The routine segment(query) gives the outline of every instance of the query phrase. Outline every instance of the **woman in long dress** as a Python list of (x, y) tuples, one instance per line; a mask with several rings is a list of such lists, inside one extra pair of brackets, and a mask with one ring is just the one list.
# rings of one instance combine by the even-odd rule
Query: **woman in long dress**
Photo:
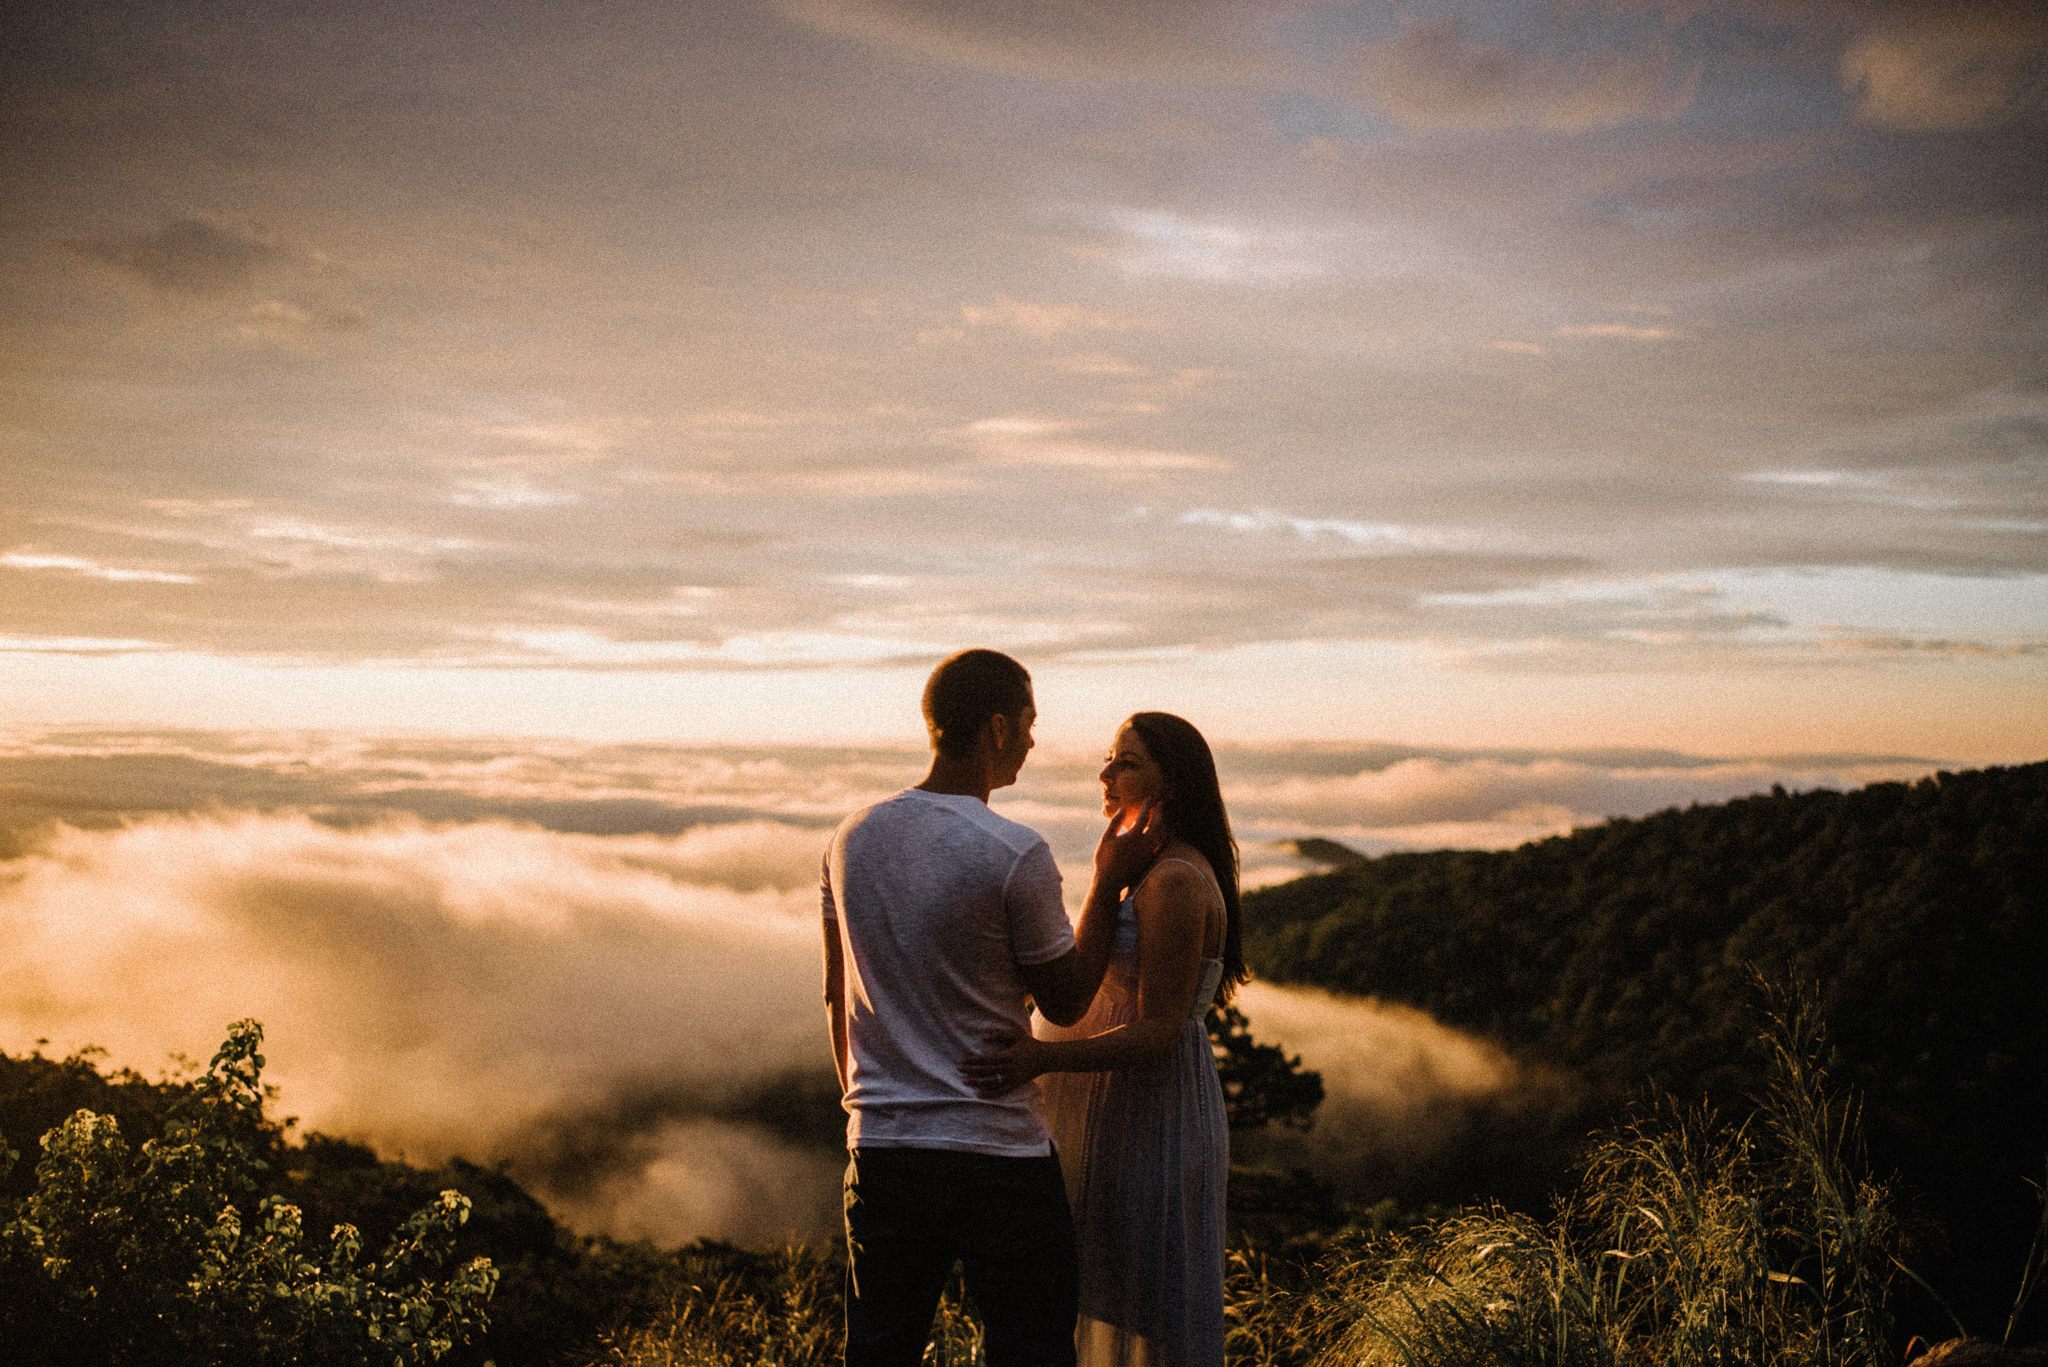
[(1081, 1309), (1076, 1341), (1081, 1367), (1220, 1367), (1224, 1357), (1223, 1240), (1228, 1124), (1205, 1017), (1212, 1000), (1225, 999), (1247, 975), (1240, 948), (1236, 852), (1209, 748), (1194, 726), (1170, 714), (1145, 712), (1123, 723), (1101, 775), (1105, 815), (1148, 813), (1166, 839), (1155, 861), (1121, 902), (1114, 954), (1100, 991), (1083, 1019), (1066, 1029), (1037, 1022), (1037, 1037), (967, 1060), (967, 1080), (992, 1095), (1044, 1073), (1041, 1084), (1073, 1207), (1080, 1272)]

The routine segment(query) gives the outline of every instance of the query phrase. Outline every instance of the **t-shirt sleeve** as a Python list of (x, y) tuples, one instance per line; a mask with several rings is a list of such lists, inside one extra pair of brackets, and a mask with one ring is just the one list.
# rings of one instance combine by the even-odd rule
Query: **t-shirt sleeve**
[(1047, 845), (1040, 839), (1021, 857), (1013, 869), (1005, 892), (1012, 956), (1020, 964), (1035, 965), (1059, 958), (1073, 947), (1076, 941), (1061, 896), (1061, 875)]
[(823, 920), (836, 922), (838, 918), (836, 902), (831, 882), (830, 871), (831, 848), (829, 844), (821, 856), (820, 895)]

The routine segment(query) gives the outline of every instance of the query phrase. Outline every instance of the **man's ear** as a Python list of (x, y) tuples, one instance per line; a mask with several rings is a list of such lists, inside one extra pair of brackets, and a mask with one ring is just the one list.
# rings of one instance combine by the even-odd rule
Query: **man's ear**
[(993, 753), (1000, 754), (1004, 752), (1013, 739), (1014, 727), (1010, 718), (998, 713), (992, 714), (985, 726), (985, 732), (992, 742)]

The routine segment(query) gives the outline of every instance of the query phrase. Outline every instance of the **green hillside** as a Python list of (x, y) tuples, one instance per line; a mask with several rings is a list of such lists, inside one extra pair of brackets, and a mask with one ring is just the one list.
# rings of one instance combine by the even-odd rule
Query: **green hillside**
[(1517, 1058), (1567, 1071), (1585, 1084), (1584, 1100), (1565, 1127), (1576, 1133), (1653, 1091), (1740, 1109), (1759, 1081), (1763, 1062), (1750, 1047), (1760, 982), (1817, 989), (1842, 1080), (1863, 1092), (1872, 1161), (1924, 1195), (1926, 1212), (1945, 1226), (1955, 1264), (1944, 1285), (1982, 1284), (1990, 1301), (2009, 1298), (2033, 1219), (2026, 1179), (2040, 1179), (2048, 1137), (2048, 763), (1876, 785), (1854, 792), (1783, 792), (1611, 822), (1503, 852), (1392, 853), (1246, 896), (1246, 954), (1262, 978), (1403, 1002), (1499, 1043)]

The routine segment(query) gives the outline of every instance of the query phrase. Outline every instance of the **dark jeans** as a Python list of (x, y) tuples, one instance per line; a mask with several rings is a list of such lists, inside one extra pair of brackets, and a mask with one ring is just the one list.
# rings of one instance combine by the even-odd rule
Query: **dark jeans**
[(849, 1261), (846, 1362), (851, 1367), (917, 1367), (929, 1338), (937, 1303), (956, 1259), (985, 1329), (988, 1367), (1072, 1367), (1079, 1291), (1072, 1223), (1058, 1162), (1054, 1156), (1015, 1158), (936, 1149), (866, 1148), (853, 1151), (843, 1182)]

